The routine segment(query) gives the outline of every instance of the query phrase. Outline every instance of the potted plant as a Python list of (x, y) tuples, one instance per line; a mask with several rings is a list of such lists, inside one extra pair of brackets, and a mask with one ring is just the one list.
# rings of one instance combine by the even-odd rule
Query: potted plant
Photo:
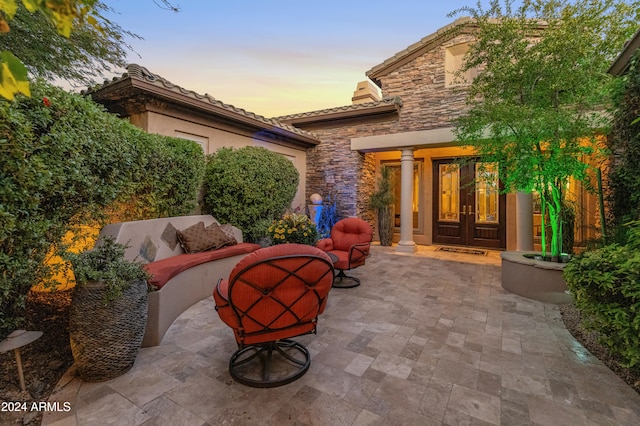
[(393, 177), (391, 169), (383, 165), (380, 171), (380, 177), (377, 185), (377, 189), (371, 196), (369, 202), (371, 208), (376, 212), (377, 216), (378, 232), (381, 246), (391, 246), (394, 232), (394, 206)]
[(147, 281), (148, 275), (141, 264), (124, 258), (127, 246), (117, 243), (111, 236), (100, 239), (94, 249), (75, 254), (70, 252), (65, 256), (71, 263), (76, 282), (70, 308), (70, 343), (78, 375), (85, 381), (99, 381), (108, 380), (123, 374), (132, 367), (143, 339), (147, 318)]

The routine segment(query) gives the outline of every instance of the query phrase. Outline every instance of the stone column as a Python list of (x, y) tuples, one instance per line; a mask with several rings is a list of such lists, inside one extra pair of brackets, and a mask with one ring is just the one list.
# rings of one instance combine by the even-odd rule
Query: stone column
[(517, 192), (516, 197), (516, 249), (519, 251), (531, 251), (534, 249), (533, 234), (533, 197), (531, 193)]
[(396, 251), (414, 253), (417, 249), (416, 245), (413, 239), (413, 211), (412, 207), (413, 189), (414, 159), (414, 155), (413, 148), (402, 148), (401, 163), (401, 218), (400, 240), (396, 248)]

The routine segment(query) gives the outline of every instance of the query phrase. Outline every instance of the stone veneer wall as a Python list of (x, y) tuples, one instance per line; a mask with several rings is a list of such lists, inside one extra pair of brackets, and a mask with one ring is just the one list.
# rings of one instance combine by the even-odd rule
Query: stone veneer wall
[(400, 119), (391, 129), (391, 133), (425, 130), (452, 126), (452, 120), (460, 116), (466, 108), (465, 102), (466, 94), (464, 87), (452, 88), (445, 88), (445, 54), (446, 48), (469, 41), (471, 37), (466, 35), (462, 35), (454, 38), (386, 75), (380, 78), (383, 97), (400, 97), (403, 104)]
[(333, 196), (337, 202), (338, 212), (341, 217), (357, 216), (373, 224), (373, 215), (368, 206), (368, 199), (375, 186), (375, 155), (371, 153), (362, 153), (350, 150), (350, 138), (377, 134), (386, 133), (390, 123), (388, 119), (384, 122), (328, 127), (304, 128), (311, 131), (321, 139), (322, 143), (307, 152), (307, 175), (306, 196), (307, 200), (314, 193), (320, 193), (324, 197)]

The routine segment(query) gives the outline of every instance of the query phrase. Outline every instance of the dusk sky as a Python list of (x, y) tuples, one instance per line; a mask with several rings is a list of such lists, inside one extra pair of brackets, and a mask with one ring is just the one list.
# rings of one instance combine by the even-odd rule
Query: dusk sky
[[(477, 0), (400, 0), (396, 1), (326, 0), (321, 1), (267, 0), (171, 0), (181, 10), (177, 13), (162, 9), (152, 0), (104, 0), (120, 14), (109, 17), (125, 29), (142, 36), (145, 40), (129, 40), (135, 52), (129, 55), (128, 62), (138, 64), (182, 87), (203, 94), (207, 93), (221, 101), (268, 117), (349, 105), (357, 83), (365, 79), (365, 72), (407, 47), (463, 15), (447, 16), (449, 12), (466, 5), (475, 6)], [(485, 7), (489, 0), (482, 0)]]

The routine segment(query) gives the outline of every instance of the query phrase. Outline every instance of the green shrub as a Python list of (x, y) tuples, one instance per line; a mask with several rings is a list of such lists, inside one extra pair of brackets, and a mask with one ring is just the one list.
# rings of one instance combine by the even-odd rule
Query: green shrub
[(290, 205), (295, 195), (299, 180), (298, 172), (292, 162), (281, 155), (261, 147), (249, 146), (238, 149), (222, 148), (210, 156), (207, 165), (204, 182), (204, 211), (212, 215), (222, 223), (230, 223), (242, 230), (247, 241), (257, 241), (260, 237), (264, 237), (266, 229), (258, 224), (272, 221), (281, 216)]
[(135, 129), (138, 134), (137, 143), (141, 152), (136, 165), (136, 177), (126, 191), (120, 194), (116, 203), (109, 208), (110, 217), (116, 217), (118, 221), (130, 221), (161, 217), (168, 217), (192, 214), (197, 207), (197, 195), (201, 187), (205, 166), (205, 156), (201, 148), (197, 143), (182, 139), (149, 134)]
[(109, 217), (107, 206), (138, 205), (140, 209), (126, 209), (127, 214), (137, 219), (189, 213), (193, 207), (204, 168), (204, 154), (194, 142), (166, 138), (149, 134), (107, 112), (89, 99), (37, 81), (32, 86), (32, 97), (19, 96), (13, 101), (0, 101), (0, 339), (20, 325), (27, 294), (33, 285), (50, 281), (54, 271), (44, 261), (67, 232), (82, 224), (103, 224)]
[(570, 290), (574, 294), (576, 307), (583, 313), (586, 320), (585, 327), (598, 331), (601, 337), (601, 343), (607, 347), (611, 353), (617, 356), (629, 367), (640, 369), (640, 253), (638, 239), (640, 235), (639, 222), (630, 227), (630, 242), (624, 245), (614, 244), (574, 257), (567, 265), (564, 271), (564, 277)]

